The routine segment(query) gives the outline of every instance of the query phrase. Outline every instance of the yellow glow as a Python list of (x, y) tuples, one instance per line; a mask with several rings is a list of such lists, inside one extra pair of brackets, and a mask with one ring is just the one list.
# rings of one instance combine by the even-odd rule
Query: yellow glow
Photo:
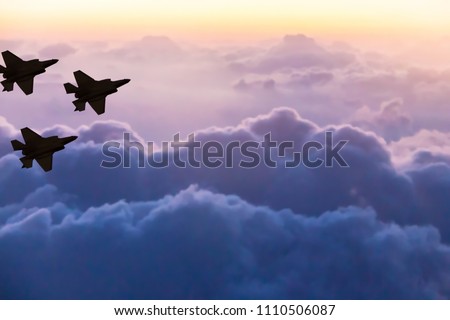
[(26, 37), (96, 39), (100, 38), (117, 39), (131, 36), (138, 37), (149, 34), (163, 34), (171, 36), (205, 39), (215, 39), (232, 38), (243, 39), (254, 37), (265, 38), (299, 32), (318, 35), (367, 36), (386, 36), (445, 35), (450, 32), (450, 0), (380, 0), (372, 1), (350, 0), (223, 0), (167, 0), (163, 1), (129, 0), (122, 1), (100, 0), (47, 0), (35, 1), (15, 0), (2, 4), (1, 38)]

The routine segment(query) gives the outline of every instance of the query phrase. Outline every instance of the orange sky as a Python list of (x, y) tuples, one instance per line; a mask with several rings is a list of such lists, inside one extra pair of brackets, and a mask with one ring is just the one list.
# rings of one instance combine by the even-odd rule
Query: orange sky
[(450, 0), (383, 0), (371, 1), (349, 0), (229, 0), (225, 1), (211, 0), (167, 0), (163, 1), (141, 0), (112, 1), (108, 0), (69, 0), (65, 1), (55, 0), (28, 1), (16, 0), (2, 4), (1, 38), (19, 38), (98, 39), (120, 39), (126, 37), (138, 37), (149, 34), (162, 34), (180, 38), (206, 40), (233, 39), (237, 40), (254, 39), (265, 39), (289, 33), (305, 33), (316, 36), (340, 38), (377, 37), (426, 37), (430, 35), (438, 37), (450, 34)]

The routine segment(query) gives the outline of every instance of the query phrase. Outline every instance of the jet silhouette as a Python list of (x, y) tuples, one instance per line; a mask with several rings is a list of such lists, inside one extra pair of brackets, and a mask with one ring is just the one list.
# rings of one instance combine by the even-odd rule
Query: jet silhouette
[(58, 151), (65, 149), (65, 145), (77, 139), (77, 137), (75, 136), (60, 138), (56, 136), (46, 137), (42, 137), (38, 134), (29, 128), (27, 127), (21, 129), (21, 131), (25, 144), (17, 140), (11, 141), (12, 146), (15, 151), (21, 150), (24, 157), (20, 158), (23, 165), (22, 168), (31, 168), (35, 159), (45, 172), (51, 171), (52, 167), (53, 154)]
[(3, 51), (2, 56), (6, 67), (0, 65), (0, 72), (5, 79), (1, 83), (3, 86), (3, 91), (13, 91), (14, 83), (16, 83), (26, 95), (33, 93), (33, 81), (35, 76), (46, 72), (46, 69), (59, 61), (56, 59), (41, 61), (36, 59), (25, 61), (15, 55), (9, 51)]
[(78, 87), (70, 83), (65, 83), (64, 86), (67, 94), (74, 93), (77, 100), (72, 101), (76, 108), (74, 111), (85, 111), (85, 103), (89, 103), (96, 113), (99, 115), (105, 113), (105, 108), (106, 96), (116, 92), (118, 88), (128, 83), (131, 79), (125, 79), (114, 81), (110, 79), (99, 80), (95, 80), (83, 72), (79, 70), (73, 73), (74, 74)]

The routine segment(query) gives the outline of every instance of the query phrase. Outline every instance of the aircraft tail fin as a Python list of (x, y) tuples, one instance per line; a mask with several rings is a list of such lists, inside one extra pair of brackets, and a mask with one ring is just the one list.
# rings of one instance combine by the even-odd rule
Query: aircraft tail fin
[(74, 106), (75, 104), (75, 110), (73, 111), (80, 111), (80, 112), (85, 110), (85, 108), (86, 102), (78, 100), (74, 100), (76, 101), (73, 101)]
[(15, 151), (22, 150), (24, 149), (25, 145), (21, 142), (17, 140), (12, 140), (11, 142), (12, 146)]
[(32, 166), (33, 159), (31, 158), (26, 157), (21, 157), (23, 158), (20, 158), (21, 163), (22, 161), (22, 168), (31, 168)]
[(69, 94), (76, 93), (78, 89), (76, 86), (70, 83), (65, 83), (64, 86), (67, 94)]
[(6, 68), (4, 66), (0, 65), (0, 74), (2, 74), (6, 72)]
[(1, 83), (3, 86), (3, 91), (7, 91), (9, 92), (13, 90), (14, 83), (6, 80), (2, 81)]

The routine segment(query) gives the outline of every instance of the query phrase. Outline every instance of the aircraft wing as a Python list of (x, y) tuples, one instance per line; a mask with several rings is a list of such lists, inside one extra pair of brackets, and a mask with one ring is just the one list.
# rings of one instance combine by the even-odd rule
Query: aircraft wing
[(51, 171), (52, 167), (53, 153), (50, 154), (44, 157), (35, 159), (45, 172)]
[(88, 102), (94, 110), (98, 115), (103, 114), (105, 111), (106, 96), (105, 98), (94, 100), (88, 101)]
[(33, 77), (26, 80), (20, 81), (17, 82), (18, 85), (26, 95), (33, 93), (34, 77)]
[(42, 139), (42, 137), (38, 134), (29, 128), (27, 127), (26, 127), (22, 129), (21, 128), (21, 132), (25, 142), (25, 144), (32, 143), (36, 141), (38, 141)]
[(13, 67), (18, 65), (24, 61), (9, 51), (4, 51), (3, 53), (2, 51), (2, 56), (6, 65), (6, 67)]
[(79, 87), (85, 85), (90, 85), (96, 82), (96, 80), (92, 78), (80, 70), (76, 71), (75, 70), (74, 74), (76, 81)]

